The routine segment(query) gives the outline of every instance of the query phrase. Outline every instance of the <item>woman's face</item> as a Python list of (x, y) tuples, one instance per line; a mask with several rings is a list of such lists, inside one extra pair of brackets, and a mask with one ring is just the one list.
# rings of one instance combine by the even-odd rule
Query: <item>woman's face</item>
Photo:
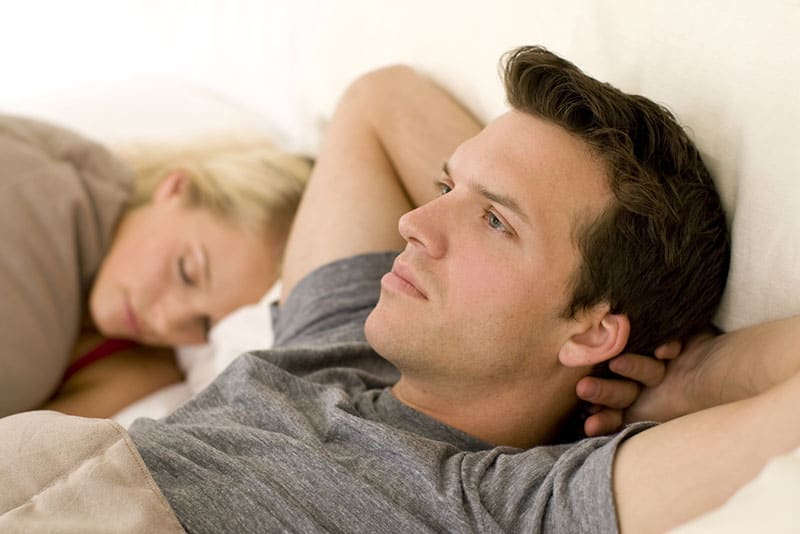
[(120, 223), (108, 254), (103, 261), (90, 294), (89, 308), (94, 324), (104, 336), (133, 339), (146, 344), (173, 346), (205, 342), (209, 328), (223, 317), (240, 306), (258, 301), (277, 279), (283, 239), (272, 240), (223, 221), (203, 209), (188, 209), (181, 203), (186, 177), (178, 173), (166, 177), (155, 193), (151, 202), (126, 214)]

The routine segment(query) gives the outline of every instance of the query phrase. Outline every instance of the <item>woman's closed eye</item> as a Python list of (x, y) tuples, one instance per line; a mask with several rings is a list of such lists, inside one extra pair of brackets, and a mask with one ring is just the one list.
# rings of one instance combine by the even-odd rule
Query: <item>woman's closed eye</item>
[(197, 282), (191, 272), (190, 266), (188, 265), (189, 261), (186, 256), (183, 255), (178, 258), (178, 272), (182, 282), (189, 287), (197, 287)]

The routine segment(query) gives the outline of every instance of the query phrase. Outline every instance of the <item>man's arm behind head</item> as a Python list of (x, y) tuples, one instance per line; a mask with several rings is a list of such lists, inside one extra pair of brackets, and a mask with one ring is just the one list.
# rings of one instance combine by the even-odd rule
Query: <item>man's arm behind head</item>
[(373, 71), (354, 81), (342, 97), (326, 133), (326, 137), (296, 217), (288, 242), (283, 271), (283, 300), (301, 278), (317, 267), (335, 260), (362, 253), (401, 249), (404, 243), (397, 229), (399, 217), (412, 208), (433, 198), (437, 193), (434, 183), (442, 164), (459, 143), (479, 131), (480, 126), (470, 114), (437, 85), (407, 67), (397, 66)]

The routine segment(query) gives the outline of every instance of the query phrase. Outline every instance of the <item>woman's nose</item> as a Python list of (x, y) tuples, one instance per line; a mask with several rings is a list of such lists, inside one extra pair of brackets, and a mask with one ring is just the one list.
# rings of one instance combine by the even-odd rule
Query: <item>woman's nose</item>
[(153, 333), (161, 339), (167, 338), (170, 332), (173, 330), (175, 321), (175, 312), (172, 310), (170, 305), (162, 298), (157, 305), (152, 307), (151, 312), (151, 322)]
[(151, 310), (151, 324), (154, 333), (160, 341), (169, 345), (188, 344), (204, 341), (205, 332), (193, 332), (198, 328), (192, 328), (195, 322), (193, 318), (197, 315), (191, 308), (189, 303), (177, 296), (164, 296)]

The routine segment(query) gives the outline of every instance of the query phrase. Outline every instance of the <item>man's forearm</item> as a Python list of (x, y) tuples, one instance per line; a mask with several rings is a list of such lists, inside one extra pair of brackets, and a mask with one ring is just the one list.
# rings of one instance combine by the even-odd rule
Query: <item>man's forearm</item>
[(634, 405), (626, 411), (626, 422), (647, 420), (666, 421), (704, 409), (752, 397), (769, 389), (800, 372), (800, 316), (762, 324), (718, 336), (707, 334), (696, 336), (688, 340), (680, 356), (669, 362), (666, 376), (659, 386), (644, 389)]
[(440, 87), (405, 66), (385, 68), (363, 75), (345, 91), (330, 122), (313, 171), (297, 212), (288, 241), (283, 264), (283, 300), (302, 277), (323, 264), (352, 255), (402, 248), (404, 242), (398, 231), (398, 219), (412, 208), (434, 198), (437, 193), (434, 183), (442, 163), (461, 142), (477, 133), (480, 125)]
[(364, 117), (370, 124), (396, 174), (397, 178), (407, 193), (413, 208), (426, 203), (439, 193), (433, 183), (444, 160), (465, 140), (477, 134), (482, 126), (470, 112), (444, 89), (430, 79), (406, 66), (395, 66), (377, 70), (367, 74), (355, 82), (349, 90), (360, 93), (358, 99), (361, 105), (368, 105), (371, 112)]
[(800, 316), (748, 327), (708, 340), (707, 355), (697, 365), (689, 394), (696, 410), (748, 398), (765, 391), (800, 372)]
[(800, 428), (796, 423), (796, 412), (800, 399), (800, 373), (754, 397), (687, 415), (645, 431), (625, 442), (618, 451), (614, 466), (613, 483), (621, 532), (642, 533), (664, 531), (719, 506), (744, 484), (753, 478), (771, 458), (800, 446)]

